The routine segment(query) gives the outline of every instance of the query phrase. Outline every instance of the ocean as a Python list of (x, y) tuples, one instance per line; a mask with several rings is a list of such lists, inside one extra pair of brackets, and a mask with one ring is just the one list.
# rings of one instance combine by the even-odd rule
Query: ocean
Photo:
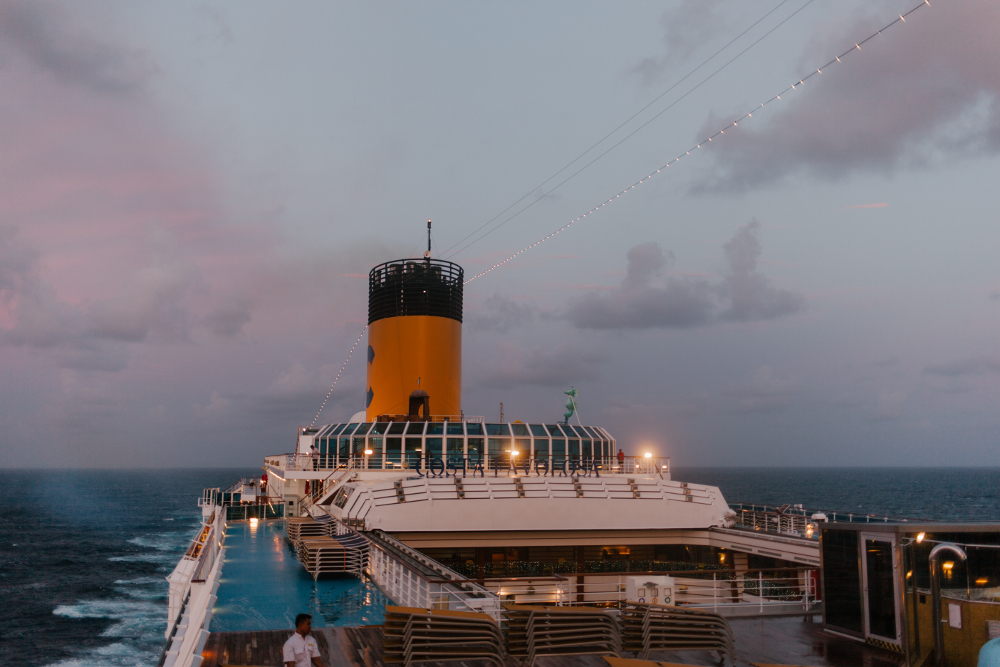
[[(0, 478), (0, 647), (0, 665), (80, 667), (155, 665), (163, 646), (166, 621), (167, 577), (198, 527), (201, 513), (196, 503), (204, 487), (226, 487), (240, 477), (259, 474), (259, 468), (244, 469), (99, 471), (95, 470), (38, 471), (6, 470)], [(676, 468), (674, 479), (719, 486), (728, 502), (802, 503), (806, 508), (929, 519), (969, 521), (1000, 521), (1000, 469), (720, 468)]]

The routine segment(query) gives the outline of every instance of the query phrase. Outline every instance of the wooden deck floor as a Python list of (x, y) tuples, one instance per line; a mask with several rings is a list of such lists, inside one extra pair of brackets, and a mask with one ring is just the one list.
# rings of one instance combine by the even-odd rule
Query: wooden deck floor
[[(901, 656), (822, 632), (820, 623), (805, 622), (801, 617), (773, 618), (730, 620), (735, 637), (737, 667), (749, 667), (751, 661), (756, 662), (823, 667), (900, 667), (904, 662)], [(203, 653), (203, 667), (242, 666), (281, 667), (282, 645), (292, 635), (292, 630), (211, 633)], [(314, 629), (312, 633), (316, 639), (327, 667), (386, 667), (382, 650), (383, 635), (380, 625), (363, 627)], [(701, 652), (657, 652), (649, 656), (651, 660), (718, 667), (720, 663), (715, 653)], [(537, 667), (607, 667), (607, 663), (597, 656), (539, 658)], [(430, 663), (431, 667), (488, 667), (486, 663), (476, 661), (465, 663)], [(508, 667), (520, 667), (517, 660), (508, 657)]]

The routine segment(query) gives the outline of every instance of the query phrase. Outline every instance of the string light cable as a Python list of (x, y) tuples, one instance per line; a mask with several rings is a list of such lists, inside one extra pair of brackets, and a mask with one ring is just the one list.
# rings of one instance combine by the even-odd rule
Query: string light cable
[[(505, 214), (573, 165), (617, 132), (715, 58), (790, 0), (782, 0), (777, 5), (704, 61), (695, 67), (665, 90), (587, 149), (503, 210), (464, 237), (443, 251), (442, 258), (453, 249)], [(515, 215), (520, 215), (527, 207)]]
[(328, 392), (315, 416), (310, 424), (310, 429), (314, 426), (328, 401), (339, 379), (344, 371), (356, 348), (364, 336), (369, 326), (366, 325), (350, 350), (340, 369), (334, 379)]
[[(833, 65), (841, 63), (843, 58), (861, 50), (862, 46), (888, 29), (901, 22), (905, 23), (907, 17), (926, 5), (930, 5), (929, 0), (925, 0), (862, 40), (857, 42), (849, 49), (784, 89), (756, 107), (730, 123), (691, 148), (612, 196), (544, 237), (514, 253), (502, 261), (464, 281), (465, 285), (507, 264), (522, 254), (549, 240), (578, 222), (632, 191), (636, 186), (641, 184), (670, 167), (693, 152), (725, 134), (725, 130), (738, 127), (738, 122), (748, 118), (752, 118), (752, 114), (781, 99), (781, 95), (796, 90), (813, 76), (821, 75), (823, 70)], [(367, 324), (350, 350), (310, 426), (314, 426), (328, 401), (338, 381), (355, 351), (368, 329)]]
[(791, 91), (795, 91), (812, 77), (822, 75), (824, 69), (841, 63), (842, 59), (860, 50), (862, 46), (895, 25), (906, 22), (906, 18), (921, 8), (930, 5), (929, 0), (925, 0), (905, 13), (899, 15), (889, 23), (864, 39), (854, 43), (848, 50), (836, 56), (831, 60), (793, 83), (756, 107), (748, 111), (686, 151), (680, 154), (635, 182), (549, 234), (516, 252), (500, 262), (466, 280), (465, 285), (505, 265), (519, 256), (552, 238), (566, 229), (632, 191), (639, 185), (668, 169), (676, 163), (725, 134), (726, 130), (737, 128), (739, 122), (753, 117), (753, 113), (775, 102), (782, 100), (782, 96)]
[(649, 119), (625, 136), (552, 188), (487, 232), (461, 248), (451, 255), (456, 255), (485, 238), (530, 208), (566, 183), (571, 180), (657, 119), (697, 90), (770, 35), (792, 18), (811, 4), (815, 0), (807, 0), (804, 4), (712, 73)]

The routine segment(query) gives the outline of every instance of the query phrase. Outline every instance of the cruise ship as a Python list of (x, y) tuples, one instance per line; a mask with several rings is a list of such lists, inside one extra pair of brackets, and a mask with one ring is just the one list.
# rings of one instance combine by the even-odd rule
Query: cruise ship
[(202, 492), (202, 527), (170, 576), (167, 637), (160, 666), (278, 665), (296, 613), (310, 612), (325, 665), (448, 662), (636, 667), (659, 664), (975, 665), (981, 648), (1000, 630), (1000, 530), (997, 525), (937, 524), (888, 517), (730, 503), (716, 487), (675, 480), (670, 459), (625, 450), (606, 427), (584, 424), (576, 416), (573, 390), (565, 414), (544, 422), (492, 421), (465, 413), (462, 401), (463, 268), (426, 256), (387, 262), (370, 271), (365, 407), (337, 423), (298, 428), (294, 450), (264, 457), (261, 474)]

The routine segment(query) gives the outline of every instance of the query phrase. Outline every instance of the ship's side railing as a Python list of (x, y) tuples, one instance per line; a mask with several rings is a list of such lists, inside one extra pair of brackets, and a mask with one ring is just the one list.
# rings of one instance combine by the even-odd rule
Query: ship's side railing
[[(730, 616), (784, 615), (813, 613), (818, 607), (818, 570), (807, 568), (771, 568), (736, 571), (727, 569), (695, 571), (690, 570), (670, 571), (571, 574), (563, 575), (485, 578), (473, 580), (497, 595), (501, 603), (534, 604), (553, 604), (559, 606), (599, 606), (616, 608), (626, 601), (676, 605), (681, 607), (707, 609)], [(644, 599), (628, 600), (628, 579), (632, 579), (636, 589), (644, 589)], [(664, 576), (673, 578), (669, 593), (662, 590)]]
[(669, 480), (671, 469), (670, 457), (625, 456), (621, 460), (616, 457), (583, 457), (574, 455), (532, 456), (519, 453), (513, 456), (507, 453), (496, 456), (456, 455), (424, 456), (414, 453), (380, 453), (371, 455), (355, 454), (348, 457), (326, 454), (294, 454), (270, 455), (265, 458), (265, 463), (279, 469), (288, 471), (341, 470), (348, 467), (354, 470), (414, 471), (420, 473), (442, 473), (456, 470), (468, 474), (481, 470), (485, 473), (503, 473), (531, 475), (542, 474), (558, 475), (593, 474), (628, 475), (656, 475)]
[(735, 527), (744, 529), (782, 534), (786, 534), (815, 539), (819, 538), (819, 525), (824, 522), (874, 523), (907, 522), (911, 519), (871, 514), (813, 510), (804, 508), (800, 505), (771, 506), (767, 505), (743, 503), (730, 503), (730, 508), (735, 514)]
[(225, 508), (218, 505), (206, 519), (183, 557), (169, 577), (168, 626), (165, 634), (166, 643), (159, 663), (159, 667), (199, 667), (202, 653), (207, 636), (220, 578), (224, 552)]

